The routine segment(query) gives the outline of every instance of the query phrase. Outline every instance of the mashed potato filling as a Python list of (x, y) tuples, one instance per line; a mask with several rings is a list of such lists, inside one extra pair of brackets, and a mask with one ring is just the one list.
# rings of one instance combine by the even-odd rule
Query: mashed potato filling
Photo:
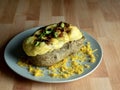
[[(79, 29), (75, 26), (70, 25), (66, 27), (65, 25), (66, 24), (62, 22), (61, 25), (61, 26), (56, 25), (58, 24), (54, 24), (47, 26), (45, 26), (47, 27), (43, 29), (45, 30), (42, 30), (43, 31), (45, 31), (46, 30), (45, 34), (46, 33), (48, 34), (43, 35), (42, 33), (44, 33), (44, 32), (41, 32), (41, 31), (41, 29), (36, 31), (33, 35), (28, 37), (28, 38), (24, 40), (23, 47), (23, 48), (25, 52), (28, 56), (32, 56), (41, 55), (52, 51), (56, 49), (61, 49), (59, 48), (63, 47), (64, 44), (69, 42), (72, 41), (76, 40), (81, 39), (83, 35), (82, 34)], [(43, 36), (41, 40), (41, 35), (45, 36), (44, 37)], [(51, 37), (50, 35), (51, 33)], [(65, 31), (62, 31), (63, 30)]]

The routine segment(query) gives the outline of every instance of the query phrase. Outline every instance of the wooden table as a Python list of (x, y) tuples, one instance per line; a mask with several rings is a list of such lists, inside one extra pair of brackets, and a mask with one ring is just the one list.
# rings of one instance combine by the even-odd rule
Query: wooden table
[[(0, 90), (120, 90), (120, 36), (120, 0), (0, 0)], [(103, 51), (103, 57), (102, 62), (98, 68), (90, 75), (82, 79), (73, 82), (67, 83), (56, 84), (40, 83), (28, 80), (16, 74), (10, 69), (8, 67), (5, 62), (4, 57), (4, 51), (5, 47), (8, 42), (12, 37), (25, 30), (36, 26), (46, 25), (52, 23), (58, 22), (61, 21), (65, 21), (77, 26), (83, 30), (87, 32), (94, 37), (95, 37), (102, 47)]]

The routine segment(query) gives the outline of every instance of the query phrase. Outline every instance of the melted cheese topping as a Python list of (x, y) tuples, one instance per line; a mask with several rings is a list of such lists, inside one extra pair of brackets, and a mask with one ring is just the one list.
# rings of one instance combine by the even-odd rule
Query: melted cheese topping
[[(28, 56), (33, 56), (45, 54), (45, 53), (50, 52), (56, 49), (58, 49), (62, 47), (63, 47), (64, 44), (70, 42), (68, 41), (72, 41), (77, 40), (82, 38), (82, 34), (79, 29), (75, 26), (70, 26), (69, 29), (70, 27), (70, 32), (69, 33), (63, 32), (63, 36), (62, 37), (52, 38), (51, 37), (50, 44), (46, 44), (45, 42), (41, 42), (39, 46), (35, 46), (33, 45), (34, 41), (36, 38), (35, 36), (31, 36), (24, 40), (23, 44), (23, 48), (25, 52)], [(36, 31), (35, 34), (39, 34), (39, 31)], [(50, 27), (49, 25), (50, 28), (53, 27), (53, 25)]]

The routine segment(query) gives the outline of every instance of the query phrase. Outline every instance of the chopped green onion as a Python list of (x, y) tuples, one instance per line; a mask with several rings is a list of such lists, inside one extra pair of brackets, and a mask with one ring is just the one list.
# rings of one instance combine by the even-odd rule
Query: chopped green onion
[(39, 40), (38, 42), (37, 40), (34, 44), (35, 46), (39, 46), (40, 44)]
[(46, 31), (46, 34), (50, 34), (52, 32), (50, 31)]
[(45, 36), (44, 35), (41, 39), (42, 39), (44, 40), (48, 38)]
[(57, 38), (59, 34), (57, 33), (59, 32), (55, 32), (54, 35), (55, 38)]
[(50, 34), (52, 31), (52, 29), (46, 29), (45, 32), (45, 34)]
[(46, 34), (42, 33), (37, 37), (40, 39), (42, 39), (45, 35)]
[(63, 29), (65, 26), (65, 25), (62, 21), (61, 26)]
[(37, 37), (40, 38), (44, 35), (42, 34), (41, 34)]

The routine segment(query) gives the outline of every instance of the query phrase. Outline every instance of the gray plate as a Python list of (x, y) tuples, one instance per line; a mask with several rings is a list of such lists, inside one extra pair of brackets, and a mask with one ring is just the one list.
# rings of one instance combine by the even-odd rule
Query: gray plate
[(71, 77), (66, 79), (64, 78), (65, 79), (51, 78), (52, 77), (48, 76), (47, 71), (48, 73), (47, 69), (43, 68), (41, 68), (45, 70), (44, 71), (45, 75), (42, 77), (35, 77), (30, 74), (27, 70), (26, 68), (21, 68), (21, 67), (17, 65), (17, 60), (18, 62), (19, 57), (25, 55), (25, 54), (22, 49), (22, 43), (24, 39), (32, 34), (36, 31), (36, 29), (40, 28), (41, 27), (37, 27), (30, 29), (23, 32), (22, 32), (14, 37), (8, 44), (5, 49), (4, 56), (6, 62), (9, 67), (15, 72), (21, 76), (31, 80), (40, 82), (53, 83), (58, 83), (69, 82), (77, 80), (82, 78), (88, 75), (94, 71), (99, 65), (102, 59), (101, 60), (102, 56), (102, 50), (98, 42), (92, 37), (88, 34), (86, 32), (82, 31), (84, 35), (87, 40), (85, 40), (91, 42), (91, 45), (93, 49), (97, 49), (98, 50), (94, 53), (96, 56), (96, 62), (92, 64), (93, 63), (85, 62), (85, 63), (89, 64), (91, 68), (87, 69), (85, 69), (85, 70), (82, 74), (78, 75), (75, 75)]

